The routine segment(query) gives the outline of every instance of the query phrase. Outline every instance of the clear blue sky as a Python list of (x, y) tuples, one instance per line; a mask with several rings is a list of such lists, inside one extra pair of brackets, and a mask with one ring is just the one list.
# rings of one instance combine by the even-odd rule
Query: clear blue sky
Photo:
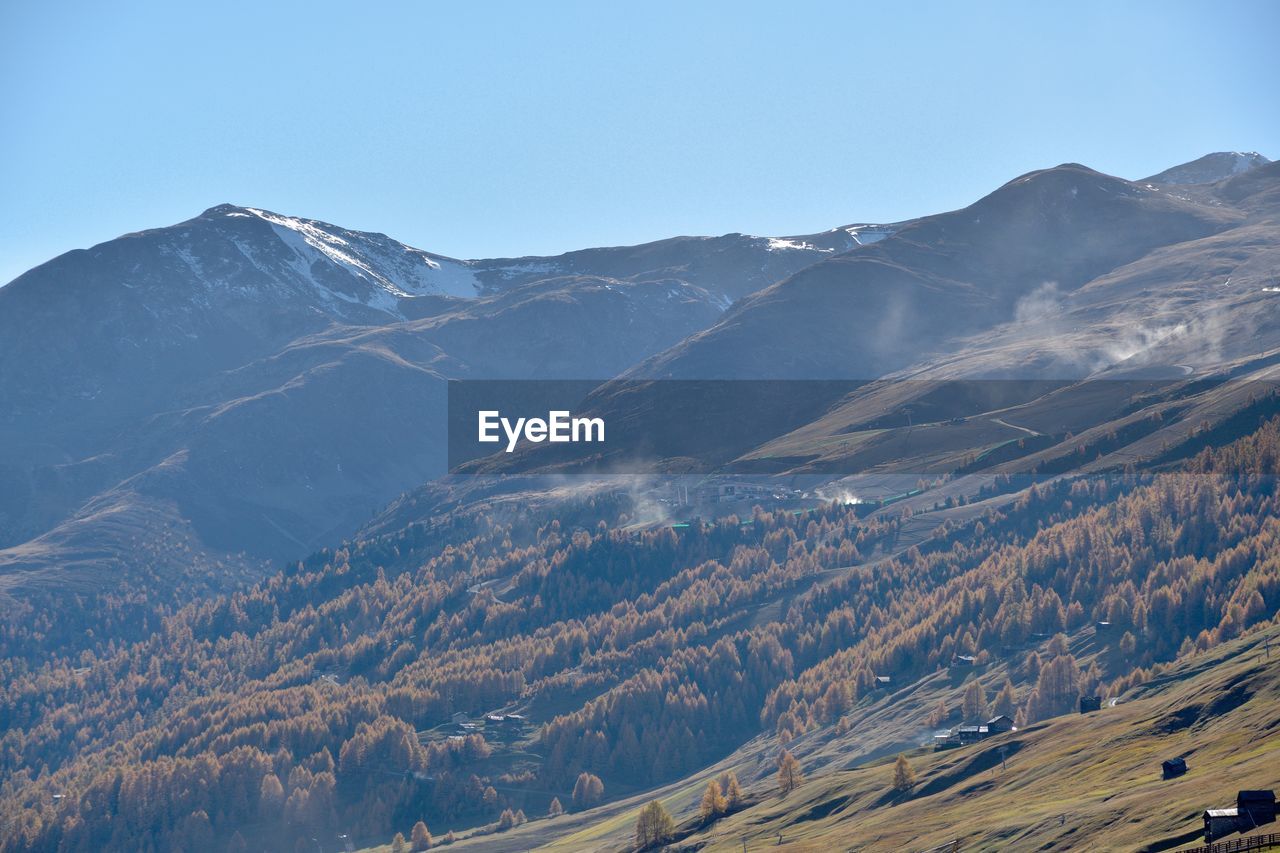
[(962, 206), (1023, 171), (1071, 160), (1135, 179), (1214, 150), (1255, 150), (1279, 158), (1280, 2), (1062, 2), (605, 3), (54, 2), (11, 0), (0, 5), (0, 283), (59, 253), (135, 230), (184, 220), (217, 203), (234, 202), (384, 232), (425, 249), (460, 257), (549, 253), (687, 234), (811, 232), (854, 221), (886, 221)]

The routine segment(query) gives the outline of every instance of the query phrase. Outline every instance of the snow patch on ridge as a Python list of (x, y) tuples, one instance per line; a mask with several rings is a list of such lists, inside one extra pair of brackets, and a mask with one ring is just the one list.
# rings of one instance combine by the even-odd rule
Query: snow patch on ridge
[[(348, 294), (332, 294), (346, 301), (365, 302), (369, 307), (398, 314), (395, 304), (398, 299), (430, 294), (470, 298), (477, 296), (478, 282), (473, 271), (466, 263), (435, 257), (382, 236), (342, 230), (328, 230), (316, 222), (285, 216), (254, 208), (245, 208), (249, 213), (269, 223), (281, 241), (293, 251), (297, 258), (296, 271), (314, 281), (310, 266), (320, 259), (375, 287), (368, 301), (351, 298)], [(317, 287), (331, 291), (316, 282)]]
[(878, 242), (894, 234), (899, 229), (886, 225), (858, 225), (848, 227), (843, 230), (852, 237), (858, 245), (863, 246)]
[(1241, 174), (1250, 170), (1266, 160), (1257, 152), (1230, 152), (1234, 159), (1232, 166), (1232, 174)]
[(769, 251), (790, 250), (804, 250), (830, 252), (830, 249), (819, 249), (811, 244), (805, 242), (781, 238), (771, 238), (765, 238)]

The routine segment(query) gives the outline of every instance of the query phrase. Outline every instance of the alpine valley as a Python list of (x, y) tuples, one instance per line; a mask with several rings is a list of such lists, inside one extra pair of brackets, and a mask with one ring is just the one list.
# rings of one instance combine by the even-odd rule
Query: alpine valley
[[(1018, 176), (962, 210), (790, 237), (686, 237), (544, 257), (457, 260), (368, 233), (251, 207), (218, 205), (183, 223), (132, 234), (49, 260), (0, 290), (0, 851), (519, 850), (755, 849), (1178, 850), (1201, 839), (1201, 812), (1280, 784), (1280, 495), (1280, 165), (1256, 153), (1219, 152), (1133, 182), (1070, 163)], [(611, 474), (608, 449), (585, 461), (532, 448), (447, 474), (447, 383), (454, 380), (590, 380), (589, 414), (650, 435), (646, 474)], [(695, 411), (716, 405), (703, 382), (743, 388), (763, 379), (787, 389), (715, 423), (697, 447), (686, 436)]]

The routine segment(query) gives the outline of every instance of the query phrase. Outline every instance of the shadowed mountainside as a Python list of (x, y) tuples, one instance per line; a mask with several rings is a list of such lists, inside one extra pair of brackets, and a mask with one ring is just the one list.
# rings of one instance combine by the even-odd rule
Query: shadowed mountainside
[[(652, 353), (712, 323), (742, 283), (793, 270), (857, 240), (847, 229), (807, 241), (740, 237), (688, 239), (546, 259), (459, 261), (413, 249), (385, 236), (224, 204), (180, 225), (133, 234), (52, 260), (0, 289), (0, 459), (0, 588), (57, 585), (70, 573), (89, 586), (144, 559), (159, 573), (181, 571), (193, 552), (215, 563), (237, 553), (241, 568), (306, 552), (350, 533), (387, 499), (444, 471), (444, 386), (449, 377), (609, 378)], [(172, 536), (188, 544), (178, 551), (160, 546)]]

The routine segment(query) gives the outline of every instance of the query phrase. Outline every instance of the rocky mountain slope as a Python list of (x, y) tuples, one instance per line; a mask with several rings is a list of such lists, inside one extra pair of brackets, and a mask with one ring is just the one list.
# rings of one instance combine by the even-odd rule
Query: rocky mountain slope
[[(980, 470), (986, 475), (1070, 470), (1083, 435), (1092, 443), (1114, 432), (1143, 442), (1144, 451), (1122, 439), (1107, 452), (1154, 454), (1183, 442), (1191, 432), (1274, 390), (1280, 338), (1280, 291), (1275, 278), (1280, 256), (1280, 167), (1271, 163), (1204, 187), (1191, 199), (1070, 165), (1022, 176), (966, 210), (920, 219), (876, 244), (818, 263), (734, 306), (718, 322), (596, 389), (582, 410), (622, 425), (674, 466), (693, 456), (700, 464), (687, 470), (839, 476), (868, 471), (907, 473), (907, 482)], [(583, 464), (566, 451), (530, 447), (526, 453), (501, 454), (475, 470), (575, 470)], [(582, 447), (579, 455), (597, 470), (624, 462), (638, 441), (604, 451)], [(763, 378), (774, 383), (716, 384), (693, 380)]]
[(756, 238), (679, 239), (632, 249), (593, 250), (552, 259), (458, 261), (415, 249), (386, 237), (255, 209), (222, 205), (179, 225), (129, 235), (51, 260), (0, 289), (0, 466), (7, 487), (0, 493), (0, 586), (87, 584), (142, 558), (160, 575), (203, 553), (205, 566), (240, 553), (232, 577), (264, 558), (292, 557), (346, 534), (397, 493), (444, 472), (443, 382), (458, 377), (607, 378), (710, 324), (748, 281), (788, 272), (857, 241), (849, 229), (803, 241)]
[(902, 224), (879, 225), (861, 224), (840, 227), (816, 234), (788, 237), (761, 237), (734, 233), (715, 237), (676, 237), (631, 247), (596, 248), (570, 252), (554, 257), (533, 257), (466, 262), (485, 290), (500, 290), (550, 276), (589, 274), (631, 281), (646, 281), (676, 278), (705, 288), (726, 305), (818, 261), (880, 240), (896, 231)]
[(1054, 293), (1066, 298), (1103, 276), (1166, 247), (1198, 241), (1243, 225), (1248, 215), (1236, 205), (1188, 200), (1156, 188), (1101, 174), (1073, 163), (1020, 176), (964, 210), (919, 219), (876, 244), (820, 262), (759, 292), (727, 313), (716, 325), (637, 367), (632, 375), (668, 378), (875, 378), (914, 364), (929, 363), (951, 350), (960, 339), (1011, 321), (1039, 294)]
[(1171, 185), (1186, 185), (1209, 184), (1221, 181), (1271, 162), (1268, 158), (1256, 152), (1215, 152), (1189, 162), (1168, 169), (1144, 179), (1140, 183), (1155, 183)]

